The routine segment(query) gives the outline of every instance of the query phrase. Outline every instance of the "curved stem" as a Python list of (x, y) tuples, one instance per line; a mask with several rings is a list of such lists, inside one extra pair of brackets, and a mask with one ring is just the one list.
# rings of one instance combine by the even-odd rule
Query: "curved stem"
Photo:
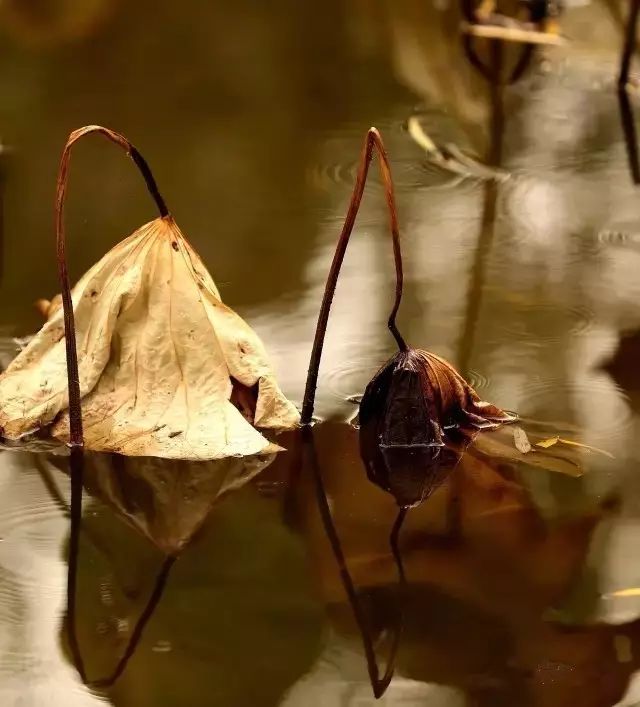
[(374, 149), (377, 150), (380, 160), (380, 168), (389, 214), (396, 274), (396, 287), (394, 304), (388, 319), (388, 327), (402, 352), (408, 348), (396, 325), (396, 316), (401, 302), (403, 286), (403, 272), (396, 204), (389, 160), (381, 137), (376, 128), (369, 128), (362, 151), (356, 181), (343, 227), (336, 248), (328, 276), (319, 314), (310, 360), (301, 416), (302, 425), (310, 424), (313, 414), (319, 368), (329, 315), (341, 267), (361, 202)]
[(139, 169), (162, 217), (168, 216), (169, 213), (148, 165), (136, 148), (122, 135), (101, 126), (92, 125), (81, 128), (71, 133), (64, 148), (59, 167), (57, 182), (55, 209), (55, 223), (58, 272), (63, 305), (67, 364), (70, 431), (70, 446), (84, 446), (80, 399), (80, 385), (78, 367), (74, 314), (67, 266), (64, 221), (64, 207), (66, 195), (70, 157), (73, 145), (83, 136), (95, 132), (101, 134), (124, 149)]
[(407, 514), (408, 509), (404, 507), (400, 509), (390, 534), (390, 544), (393, 557), (397, 568), (401, 607), (389, 650), (386, 668), (381, 678), (378, 666), (374, 644), (365, 615), (356, 590), (355, 585), (348, 568), (338, 533), (334, 524), (321, 473), (313, 439), (313, 429), (308, 425), (302, 428), (302, 443), (305, 456), (314, 477), (317, 501), (324, 529), (331, 546), (339, 571), (341, 580), (360, 633), (370, 681), (375, 698), (381, 697), (387, 689), (393, 677), (397, 653), (402, 633), (403, 619), (402, 606), (405, 598), (406, 578), (399, 548), (399, 534)]

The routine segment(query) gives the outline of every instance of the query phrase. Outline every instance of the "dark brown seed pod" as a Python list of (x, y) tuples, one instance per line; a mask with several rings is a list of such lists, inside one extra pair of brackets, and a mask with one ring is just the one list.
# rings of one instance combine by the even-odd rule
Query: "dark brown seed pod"
[(447, 361), (428, 352), (410, 348), (395, 355), (384, 365), (367, 386), (360, 407), (360, 453), (371, 481), (393, 494), (400, 506), (414, 506), (429, 497), (439, 486), (459, 460), (465, 447), (481, 429), (493, 428), (515, 421), (516, 417), (480, 399), (473, 389)]

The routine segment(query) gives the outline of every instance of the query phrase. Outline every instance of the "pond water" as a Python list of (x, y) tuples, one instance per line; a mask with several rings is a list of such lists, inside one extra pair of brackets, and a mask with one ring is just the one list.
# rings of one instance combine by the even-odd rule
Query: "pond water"
[[(381, 667), (401, 613), (403, 626), (394, 680), (379, 704), (408, 707), (599, 707), (640, 705), (640, 371), (640, 190), (632, 181), (616, 88), (627, 3), (571, 2), (560, 24), (570, 43), (537, 51), (523, 77), (504, 91), (501, 117), (485, 80), (470, 67), (460, 47), (457, 7), (415, 0), (174, 3), (164, 0), (22, 3), (11, 0), (0, 4), (0, 117), (3, 230), (0, 291), (3, 367), (15, 353), (15, 341), (42, 324), (32, 302), (57, 292), (52, 204), (59, 155), (70, 130), (96, 122), (125, 133), (145, 155), (181, 228), (216, 279), (223, 299), (253, 326), (267, 346), (285, 394), (300, 405), (325, 277), (348, 205), (365, 131), (374, 124), (385, 139), (395, 183), (405, 264), (405, 294), (398, 322), (408, 342), (448, 358), (488, 401), (519, 413), (532, 440), (559, 436), (591, 446), (549, 449), (541, 465), (472, 449), (432, 497), (409, 513), (399, 541), (408, 586), (400, 593), (388, 536), (398, 509), (393, 498), (368, 481), (359, 457), (353, 400), (395, 348), (385, 324), (393, 298), (394, 275), (383, 189), (373, 169), (339, 282), (321, 364), (313, 435), (328, 504)], [(22, 450), (0, 452), (0, 705), (14, 707), (113, 705), (117, 707), (359, 707), (374, 703), (363, 647), (318, 503), (317, 479), (296, 453), (300, 440), (289, 434), (279, 441), (287, 448), (271, 465), (167, 463), (90, 455), (87, 462), (75, 605), (76, 635), (88, 684), (83, 684), (66, 637), (70, 491), (66, 458)], [(73, 158), (67, 209), (70, 269), (74, 280), (118, 241), (153, 216), (153, 206), (130, 162), (104, 141), (88, 139)], [(499, 180), (457, 174), (434, 164), (405, 128), (412, 115), (439, 146), (451, 144), (485, 164), (500, 158)], [(156, 591), (156, 601), (139, 638), (134, 634)], [(133, 642), (135, 649), (118, 675), (117, 666)], [(640, 100), (631, 92), (631, 109), (640, 117)]]

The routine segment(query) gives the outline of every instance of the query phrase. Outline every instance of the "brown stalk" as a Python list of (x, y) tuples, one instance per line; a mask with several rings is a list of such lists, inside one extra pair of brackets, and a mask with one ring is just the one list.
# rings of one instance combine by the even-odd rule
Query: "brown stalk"
[(621, 120), (630, 171), (632, 180), (635, 185), (640, 184), (640, 161), (638, 151), (638, 144), (635, 123), (635, 118), (627, 90), (627, 85), (618, 85), (618, 96)]
[(395, 301), (388, 319), (388, 327), (395, 339), (401, 352), (407, 350), (407, 346), (396, 325), (396, 316), (401, 302), (403, 286), (403, 273), (397, 214), (391, 170), (388, 158), (381, 136), (377, 129), (372, 127), (368, 132), (362, 149), (358, 171), (346, 218), (336, 248), (328, 276), (319, 314), (310, 360), (301, 415), (301, 425), (308, 425), (312, 420), (320, 361), (331, 307), (340, 271), (363, 195), (370, 163), (375, 149), (378, 153), (380, 160), (380, 169), (389, 215), (396, 274)]
[(134, 146), (122, 135), (101, 126), (92, 125), (83, 127), (71, 133), (64, 148), (59, 167), (57, 182), (55, 213), (55, 222), (58, 272), (63, 303), (68, 382), (70, 429), (70, 447), (83, 446), (83, 433), (82, 429), (80, 383), (79, 379), (74, 317), (67, 265), (64, 220), (64, 206), (66, 195), (69, 165), (72, 147), (81, 137), (94, 132), (101, 134), (124, 149), (139, 169), (162, 217), (170, 215), (166, 205), (158, 190), (155, 180), (145, 160)]
[(82, 679), (86, 680), (83, 662), (77, 639), (75, 616), (79, 538), (82, 510), (83, 454), (84, 444), (75, 321), (67, 264), (64, 222), (64, 211), (71, 149), (79, 139), (90, 133), (99, 133), (124, 149), (140, 170), (148, 189), (158, 208), (161, 217), (167, 217), (169, 213), (148, 165), (136, 148), (122, 135), (101, 126), (92, 125), (81, 128), (71, 133), (64, 148), (59, 167), (56, 192), (55, 217), (57, 265), (63, 305), (69, 403), (71, 502), (71, 525), (67, 585), (67, 603), (69, 644), (76, 667)]

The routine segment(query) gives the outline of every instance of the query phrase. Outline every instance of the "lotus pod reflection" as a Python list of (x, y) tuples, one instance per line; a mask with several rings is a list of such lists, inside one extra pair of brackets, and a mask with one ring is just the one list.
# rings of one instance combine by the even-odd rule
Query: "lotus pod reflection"
[(409, 349), (397, 353), (388, 361), (367, 386), (360, 407), (360, 452), (370, 480), (393, 494), (400, 506), (413, 506), (427, 498), (434, 492), (457, 462), (466, 446), (481, 429), (494, 428), (514, 421), (516, 417), (491, 404), (481, 401), (477, 393), (448, 362), (426, 351)]

